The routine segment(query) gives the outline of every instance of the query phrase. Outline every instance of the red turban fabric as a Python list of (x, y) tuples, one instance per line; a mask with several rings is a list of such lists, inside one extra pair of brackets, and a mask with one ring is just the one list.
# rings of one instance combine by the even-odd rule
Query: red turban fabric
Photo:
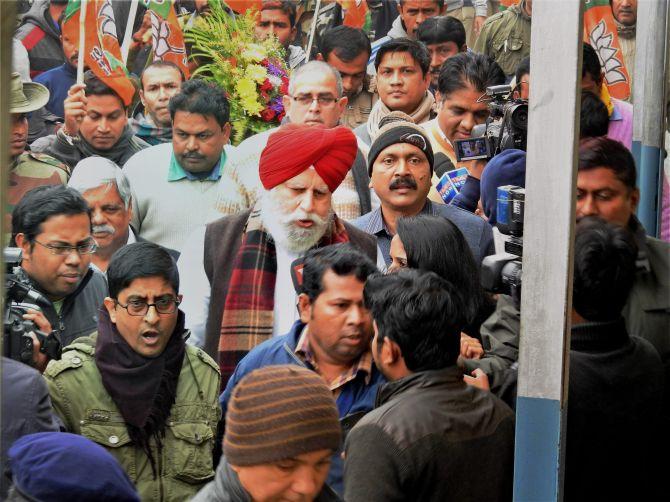
[(312, 166), (327, 185), (332, 193), (339, 186), (352, 166), (357, 153), (357, 141), (352, 131), (343, 125), (330, 129), (305, 125), (288, 124), (281, 127), (269, 137), (267, 144), (261, 155), (259, 167), (260, 179), (266, 191), (296, 176)]

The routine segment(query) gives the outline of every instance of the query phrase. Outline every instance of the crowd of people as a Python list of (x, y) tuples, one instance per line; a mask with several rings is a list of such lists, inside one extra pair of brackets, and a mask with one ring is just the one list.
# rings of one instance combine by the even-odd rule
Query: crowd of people
[[(33, 291), (21, 316), (31, 327), (32, 354), (22, 363), (2, 357), (2, 498), (9, 500), (121, 500), (274, 501), (512, 500), (515, 414), (520, 328), (519, 297), (484, 289), (481, 268), (510, 239), (496, 227), (503, 219), (498, 187), (525, 185), (526, 151), (508, 147), (490, 158), (460, 161), (455, 142), (472, 138), (491, 117), (486, 88), (509, 84), (510, 98), (522, 104), (529, 100), (532, 1), (440, 0), (366, 1), (370, 17), (365, 29), (343, 25), (347, 2), (326, 2), (315, 17), (313, 2), (261, 0), (254, 30), (259, 40), (274, 36), (283, 47), (289, 75), (282, 122), (233, 145), (230, 97), (212, 81), (186, 77), (179, 65), (150, 57), (136, 69), (137, 95), (131, 105), (89, 68), (77, 82), (78, 46), (61, 33), (67, 0), (20, 1), (10, 88), (11, 119), (4, 242), (22, 251), (14, 280)], [(584, 42), (572, 294), (564, 493), (567, 500), (662, 498), (663, 453), (670, 444), (670, 243), (649, 236), (634, 214), (640, 197), (632, 148), (632, 103), (610, 97), (598, 53)], [(634, 59), (637, 0), (609, 1), (631, 76)], [(189, 22), (208, 15), (211, 0), (176, 0), (173, 7)], [(51, 338), (60, 342), (59, 358), (43, 349)], [(128, 2), (110, 0), (118, 21)], [(307, 43), (310, 23), (315, 24), (315, 44)], [(451, 183), (455, 197), (445, 198), (444, 183)]]

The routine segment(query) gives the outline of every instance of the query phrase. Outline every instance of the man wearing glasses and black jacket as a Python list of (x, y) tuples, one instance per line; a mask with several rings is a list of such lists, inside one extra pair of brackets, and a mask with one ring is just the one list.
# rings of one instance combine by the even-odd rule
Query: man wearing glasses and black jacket
[[(22, 250), (22, 262), (17, 274), (21, 281), (34, 288), (51, 302), (51, 308), (45, 308), (40, 312), (32, 309), (23, 317), (34, 321), (41, 331), (48, 333), (55, 329), (63, 347), (77, 338), (88, 335), (96, 330), (98, 310), (106, 294), (106, 282), (103, 274), (91, 267), (91, 256), (98, 246), (91, 234), (90, 210), (85, 200), (76, 190), (59, 185), (38, 187), (28, 192), (16, 206), (12, 215), (12, 235), (16, 246)], [(47, 360), (36, 361), (38, 368), (46, 364)]]

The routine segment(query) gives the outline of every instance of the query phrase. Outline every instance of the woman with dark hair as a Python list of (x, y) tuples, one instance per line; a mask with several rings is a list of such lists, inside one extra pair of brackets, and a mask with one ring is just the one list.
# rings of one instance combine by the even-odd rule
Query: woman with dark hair
[[(494, 310), (495, 302), (483, 289), (480, 282), (479, 268), (461, 231), (450, 221), (445, 218), (429, 215), (420, 215), (412, 217), (400, 218), (397, 224), (397, 233), (391, 241), (390, 253), (392, 261), (389, 271), (407, 267), (434, 272), (458, 287), (470, 301), (467, 314), (468, 324), (463, 332), (469, 337), (462, 337), (462, 349), (464, 344), (474, 349), (466, 352), (475, 357), (480, 357), (483, 353), (480, 344), (469, 338), (480, 339), (479, 329), (482, 323)], [(473, 350), (478, 346), (480, 350)]]

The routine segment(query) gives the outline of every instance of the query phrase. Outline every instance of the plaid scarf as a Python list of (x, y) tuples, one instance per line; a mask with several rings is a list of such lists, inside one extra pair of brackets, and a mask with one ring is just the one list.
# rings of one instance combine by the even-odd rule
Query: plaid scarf
[(142, 114), (138, 114), (133, 118), (129, 119), (129, 122), (136, 136), (153, 146), (173, 141), (172, 140), (172, 127), (161, 127), (157, 126), (151, 122)]
[[(272, 337), (274, 316), (274, 292), (277, 269), (276, 250), (274, 241), (262, 223), (260, 205), (258, 204), (251, 213), (234, 263), (222, 318), (218, 351), (222, 378), (222, 386), (225, 387), (237, 364), (255, 346)], [(335, 215), (330, 231), (326, 233), (319, 243), (318, 247), (339, 243), (348, 242), (349, 238), (341, 220)]]

